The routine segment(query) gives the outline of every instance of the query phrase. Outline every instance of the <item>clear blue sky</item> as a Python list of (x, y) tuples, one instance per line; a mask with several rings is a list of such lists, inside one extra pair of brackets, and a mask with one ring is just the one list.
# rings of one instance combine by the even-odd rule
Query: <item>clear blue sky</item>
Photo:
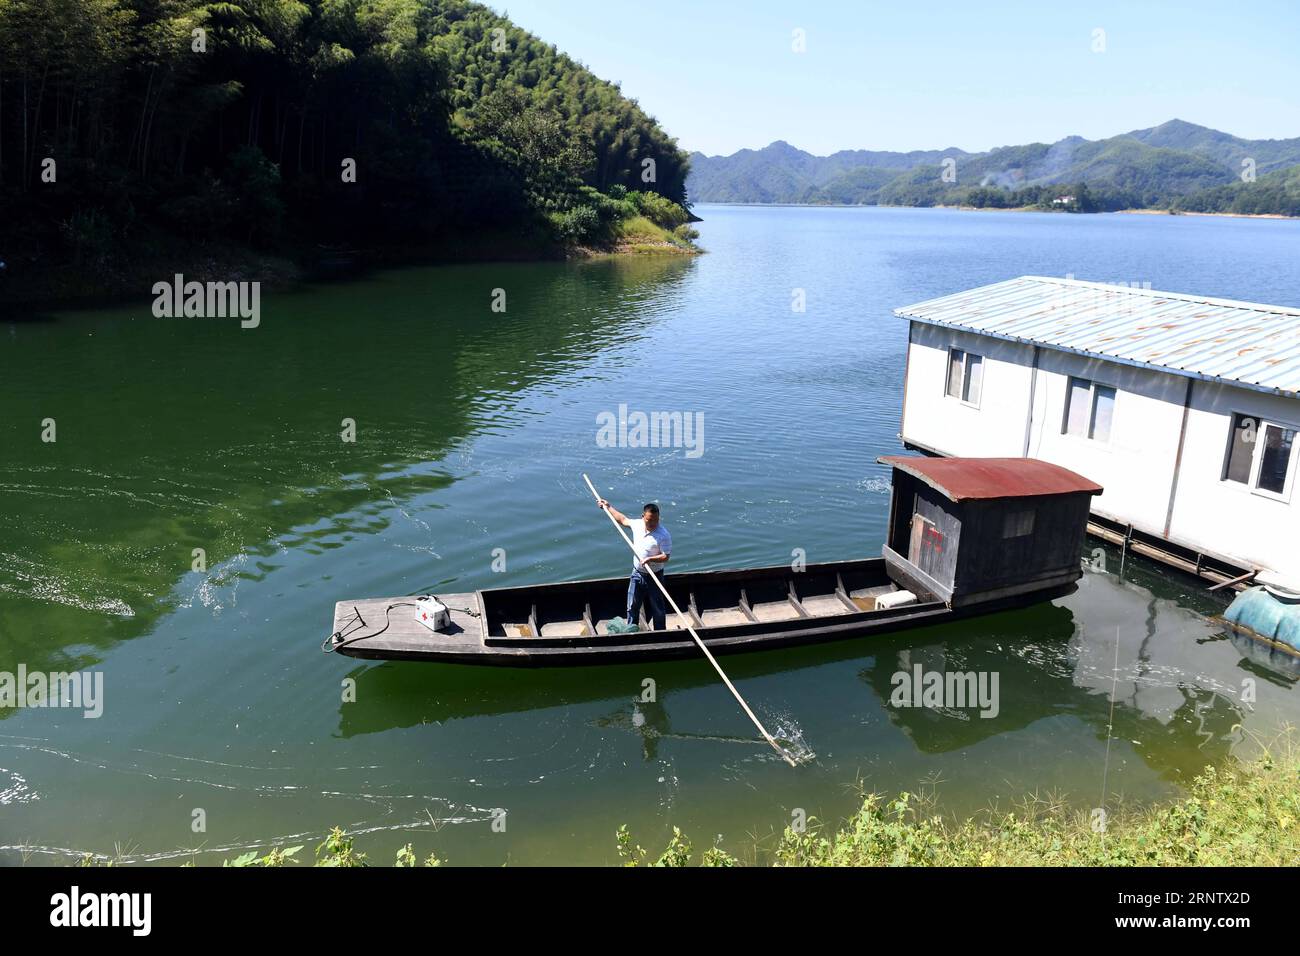
[[(910, 149), (955, 146), (974, 151), (1077, 134), (1094, 139), (1179, 118), (1250, 138), (1285, 138), (1300, 135), (1300, 0), (1021, 2), (826, 0), (494, 0), (489, 5), (590, 67), (598, 76), (618, 82), (689, 149), (717, 155), (782, 139), (818, 155), (845, 148)], [(807, 52), (791, 52), (792, 30), (806, 30)], [(1105, 30), (1105, 52), (1093, 53), (1093, 30)]]

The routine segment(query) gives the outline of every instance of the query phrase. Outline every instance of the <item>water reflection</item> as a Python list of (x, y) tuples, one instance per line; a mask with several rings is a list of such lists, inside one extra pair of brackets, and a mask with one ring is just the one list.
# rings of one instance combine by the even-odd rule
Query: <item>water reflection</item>
[[(264, 324), (253, 334), (210, 322), (141, 320), (137, 308), (61, 314), (57, 321), (12, 327), (5, 349), (5, 391), (0, 426), (0, 522), (6, 537), (0, 552), (0, 653), (35, 669), (94, 666), (112, 644), (151, 632), (166, 614), (196, 606), (220, 614), (240, 582), (272, 578), (289, 552), (316, 554), (340, 548), (358, 535), (383, 534), (400, 504), (447, 489), (455, 479), (441, 463), (453, 449), (483, 431), (516, 428), (525, 422), (515, 396), (592, 362), (604, 346), (650, 333), (656, 316), (674, 308), (693, 263), (681, 257), (642, 257), (558, 267), (549, 264), (405, 270), (352, 285), (329, 285), (268, 297)], [(495, 316), (486, 308), (489, 290), (508, 279), (511, 311)], [(29, 424), (50, 417), (59, 422), (59, 442), (42, 444)], [(340, 440), (344, 418), (356, 423), (357, 441)]]
[(1225, 628), (1224, 635), (1242, 657), (1239, 666), (1242, 670), (1279, 688), (1291, 689), (1300, 681), (1300, 658), (1282, 651), (1230, 628)]
[[(1257, 648), (1238, 644), (1214, 622), (1168, 599), (1110, 575), (1087, 575), (1079, 593), (1062, 601), (938, 626), (805, 648), (724, 658), (724, 666), (738, 683), (778, 674), (792, 687), (835, 683), (837, 670), (850, 670), (870, 693), (853, 703), (842, 719), (881, 712), (918, 753), (934, 755), (962, 752), (998, 735), (1012, 735), (1047, 719), (1065, 717), (1082, 722), (1095, 739), (1131, 741), (1143, 761), (1161, 778), (1180, 783), (1210, 761), (1228, 756), (1253, 709), (1239, 677), (1266, 673), (1271, 686), (1290, 690), (1297, 677), (1263, 667)], [(400, 663), (355, 667), (359, 702), (340, 706), (338, 732), (347, 737), (430, 723), (514, 714), (605, 701), (613, 707), (594, 722), (597, 727), (641, 736), (645, 760), (657, 759), (661, 741), (672, 739), (714, 739), (714, 735), (675, 729), (672, 714), (675, 695), (716, 682), (709, 668), (686, 663), (516, 672)], [(975, 709), (891, 706), (895, 673), (910, 674), (918, 664), (926, 671), (998, 674), (998, 712), (985, 718)], [(636, 696), (645, 677), (654, 677), (659, 693), (657, 702), (644, 702)]]
[(995, 717), (982, 717), (975, 709), (888, 707), (889, 718), (925, 753), (944, 753), (968, 748), (987, 738), (1019, 730), (1049, 716), (1068, 715), (1084, 722), (1100, 741), (1110, 736), (1135, 744), (1142, 759), (1162, 777), (1180, 780), (1198, 771), (1205, 762), (1226, 757), (1241, 737), (1240, 729), (1247, 716), (1240, 687), (1227, 680), (1222, 659), (1207, 658), (1205, 644), (1224, 640), (1215, 623), (1139, 587), (1106, 575), (1089, 575), (1078, 593), (1067, 601), (1080, 611), (1062, 606), (1042, 606), (1022, 612), (1019, 622), (1004, 621), (987, 633), (950, 636), (947, 640), (899, 648), (859, 674), (884, 701), (889, 699), (892, 675), (921, 664), (924, 670), (999, 673), (1001, 706)]

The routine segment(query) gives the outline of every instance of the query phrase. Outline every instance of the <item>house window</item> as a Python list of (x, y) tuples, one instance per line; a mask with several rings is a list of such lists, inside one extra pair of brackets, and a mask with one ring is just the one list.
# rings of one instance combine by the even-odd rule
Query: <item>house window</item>
[(1288, 494), (1297, 429), (1238, 413), (1234, 415), (1222, 477), (1226, 480), (1243, 484), (1268, 496), (1284, 497)]
[(1233, 424), (1228, 453), (1225, 463), (1223, 479), (1245, 484), (1249, 484), (1253, 464), (1254, 440), (1258, 425), (1257, 419), (1237, 413), (1233, 417)]
[(1004, 516), (1002, 538), (1006, 539), (1026, 536), (1033, 533), (1035, 515), (1033, 510), (1024, 510), (1009, 513)]
[(1109, 442), (1116, 398), (1116, 388), (1072, 376), (1069, 380), (1063, 428), (1064, 433), (1092, 439), (1102, 442)]
[(1269, 424), (1264, 427), (1261, 447), (1259, 472), (1256, 479), (1257, 488), (1281, 496), (1286, 490), (1287, 478), (1296, 434), (1295, 430), (1273, 424)]
[(968, 404), (979, 406), (982, 387), (982, 374), (983, 356), (953, 348), (950, 352), (946, 390), (948, 396), (957, 398)]

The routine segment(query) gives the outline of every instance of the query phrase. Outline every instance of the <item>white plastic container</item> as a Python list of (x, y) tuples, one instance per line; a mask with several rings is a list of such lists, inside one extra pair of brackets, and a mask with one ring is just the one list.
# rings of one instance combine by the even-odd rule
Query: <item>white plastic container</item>
[(431, 630), (436, 632), (445, 630), (449, 627), (451, 622), (449, 610), (433, 596), (420, 596), (415, 599), (417, 603), (414, 613), (417, 621)]
[(911, 605), (917, 603), (916, 595), (906, 590), (898, 590), (876, 596), (875, 605), (877, 610)]

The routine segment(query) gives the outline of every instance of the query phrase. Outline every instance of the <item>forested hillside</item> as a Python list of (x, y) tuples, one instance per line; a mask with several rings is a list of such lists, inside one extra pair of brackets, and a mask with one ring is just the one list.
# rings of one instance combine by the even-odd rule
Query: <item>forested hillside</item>
[(480, 4), (449, 0), (0, 0), (0, 260), (8, 260), (8, 278), (61, 263), (108, 276), (138, 259), (163, 261), (171, 250), (210, 242), (297, 253), (312, 246), (432, 241), (496, 231), (533, 245), (606, 242), (621, 222), (639, 213), (670, 228), (682, 223), (688, 157), (658, 124), (612, 84)]
[(818, 158), (780, 141), (760, 150), (743, 150), (726, 158), (694, 154), (687, 186), (691, 199), (700, 202), (738, 202), (987, 206), (1005, 208), (1032, 206), (1080, 211), (1149, 208), (1219, 211), (1247, 210), (1288, 215), (1296, 200), (1284, 184), (1294, 182), (1300, 158), (1300, 139), (1254, 141), (1176, 120), (1151, 128), (1096, 141), (1071, 136), (1053, 143), (1002, 147), (975, 155), (953, 148), (940, 151), (892, 152), (845, 151)]
[(1300, 164), (1261, 175), (1255, 183), (1238, 182), (1203, 190), (1175, 200), (1172, 207), (1174, 211), (1214, 213), (1228, 213), (1240, 215), (1283, 215), (1300, 217)]
[(1127, 135), (1151, 146), (1174, 149), (1200, 155), (1239, 171), (1244, 159), (1251, 159), (1256, 165), (1260, 174), (1300, 163), (1300, 137), (1275, 140), (1248, 140), (1227, 133), (1175, 119), (1150, 129), (1132, 131)]

